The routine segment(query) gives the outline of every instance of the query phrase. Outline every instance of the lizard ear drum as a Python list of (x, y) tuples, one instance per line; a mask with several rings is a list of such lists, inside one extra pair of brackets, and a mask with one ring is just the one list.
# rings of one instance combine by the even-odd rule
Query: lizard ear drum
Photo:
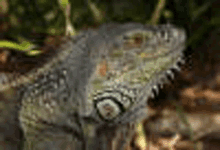
[(94, 96), (94, 104), (97, 112), (101, 119), (102, 119), (105, 121), (111, 121), (118, 117), (128, 109), (129, 109), (133, 102), (131, 101), (134, 100), (134, 93), (130, 90), (125, 89), (121, 87), (114, 90), (113, 89), (109, 90), (105, 90), (102, 92)]
[(120, 106), (116, 103), (110, 98), (106, 99), (103, 99), (103, 100), (96, 103), (96, 106), (99, 116), (103, 119), (107, 121), (111, 121), (112, 120), (118, 116), (119, 116), (122, 111), (121, 110)]

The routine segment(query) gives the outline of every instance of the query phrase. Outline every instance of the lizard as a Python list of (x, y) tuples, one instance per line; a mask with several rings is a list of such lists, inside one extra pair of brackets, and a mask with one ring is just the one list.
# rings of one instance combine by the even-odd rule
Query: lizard
[[(76, 149), (90, 149), (98, 144), (97, 149), (110, 149), (104, 139), (108, 139), (110, 132), (114, 138), (117, 133), (112, 131), (101, 134), (101, 139), (97, 138), (98, 133), (104, 130), (112, 129), (123, 134), (122, 127), (133, 124), (148, 116), (146, 104), (149, 98), (154, 98), (158, 91), (160, 86), (168, 82), (168, 78), (173, 78), (173, 70), (180, 70), (179, 64), (184, 64), (184, 58), (183, 52), (185, 48), (186, 36), (185, 30), (170, 24), (158, 25), (144, 25), (140, 23), (130, 23), (122, 24), (112, 23), (103, 25), (98, 30), (90, 29), (82, 32), (77, 35), (71, 37), (69, 41), (62, 45), (57, 51), (56, 55), (49, 59), (40, 67), (32, 70), (26, 74), (17, 75), (0, 76), (0, 92), (12, 88), (20, 89), (18, 96), (21, 102), (18, 113), (20, 124), (23, 131), (29, 147), (30, 145), (36, 149), (43, 149), (38, 142), (40, 141), (46, 143), (43, 147), (46, 149), (51, 145), (59, 143), (52, 140), (57, 139), (64, 139), (64, 135), (68, 135), (68, 142), (76, 140), (82, 142), (78, 145), (74, 145)], [(123, 149), (125, 144), (121, 144), (120, 149)], [(83, 145), (83, 141), (87, 143)], [(91, 130), (90, 125), (93, 126)]]

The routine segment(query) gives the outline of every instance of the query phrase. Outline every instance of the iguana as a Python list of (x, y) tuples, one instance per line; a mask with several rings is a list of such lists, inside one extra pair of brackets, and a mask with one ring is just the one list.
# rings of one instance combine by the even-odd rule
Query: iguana
[[(127, 143), (126, 138), (131, 135), (130, 131), (135, 123), (148, 116), (147, 102), (150, 97), (154, 97), (158, 92), (158, 87), (166, 83), (168, 78), (173, 77), (173, 70), (180, 70), (179, 63), (184, 63), (184, 59), (183, 50), (185, 49), (186, 35), (185, 30), (169, 24), (153, 26), (137, 23), (115, 24), (114, 23), (102, 25), (98, 30), (90, 29), (72, 37), (56, 51), (56, 55), (46, 61), (41, 67), (35, 68), (26, 74), (18, 75), (2, 75), (0, 78), (0, 91), (4, 91), (10, 88), (14, 88), (18, 89), (18, 97), (21, 102), (18, 112), (18, 118), (28, 144), (29, 149), (65, 149), (52, 146), (53, 145), (60, 144), (58, 139), (63, 140), (65, 136), (67, 141), (75, 147), (71, 149), (124, 149), (124, 144), (120, 143), (114, 148), (107, 140), (114, 140), (119, 134), (125, 137), (124, 143)], [(78, 141), (74, 145), (74, 140)]]

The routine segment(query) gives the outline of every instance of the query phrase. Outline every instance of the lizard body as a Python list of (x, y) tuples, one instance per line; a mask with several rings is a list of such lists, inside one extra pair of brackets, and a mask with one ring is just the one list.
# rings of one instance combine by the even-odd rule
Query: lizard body
[[(82, 140), (85, 133), (86, 126), (90, 124), (86, 121), (89, 117), (93, 124), (98, 124), (98, 128), (101, 126), (109, 127), (120, 126), (135, 122), (147, 116), (147, 112), (146, 103), (149, 97), (154, 97), (154, 93), (158, 92), (158, 86), (167, 82), (167, 76), (173, 76), (171, 69), (179, 69), (177, 63), (182, 62), (183, 56), (183, 51), (185, 47), (186, 35), (184, 30), (169, 24), (156, 26), (144, 25), (137, 23), (128, 23), (126, 24), (108, 24), (104, 25), (97, 30), (91, 30), (85, 31), (73, 37), (58, 50), (56, 55), (39, 68), (34, 69), (26, 74), (6, 77), (0, 85), (0, 91), (12, 88), (23, 86), (20, 98), (21, 100), (21, 107), (18, 114), (18, 117), (27, 140), (31, 141), (37, 138), (44, 140), (68, 134), (73, 134), (78, 140)], [(95, 136), (87, 136), (88, 139)]]

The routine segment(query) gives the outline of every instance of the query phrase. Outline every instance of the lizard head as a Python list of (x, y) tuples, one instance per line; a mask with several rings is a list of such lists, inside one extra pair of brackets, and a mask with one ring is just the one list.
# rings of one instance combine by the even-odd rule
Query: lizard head
[[(184, 30), (169, 24), (156, 26), (143, 25), (137, 24), (137, 28), (131, 25), (129, 26), (133, 29), (129, 29), (128, 24), (119, 26), (117, 30), (128, 29), (120, 33), (115, 32), (111, 34), (114, 38), (106, 40), (106, 47), (107, 51), (106, 55), (102, 57), (96, 68), (95, 74), (91, 79), (90, 85), (89, 99), (94, 101), (94, 107), (102, 120), (115, 122), (117, 120), (121, 120), (125, 119), (127, 109), (134, 109), (134, 114), (138, 112), (133, 106), (138, 107), (143, 107), (146, 103), (149, 97), (154, 97), (158, 92), (158, 85), (162, 85), (167, 82), (168, 76), (174, 77), (173, 76), (172, 68), (179, 70), (178, 62), (183, 63), (183, 51), (185, 47), (186, 38), (186, 34)], [(128, 91), (132, 91), (131, 89), (135, 90), (140, 94), (129, 96)], [(94, 96), (97, 90), (99, 94)], [(108, 30), (109, 33), (111, 30)]]

